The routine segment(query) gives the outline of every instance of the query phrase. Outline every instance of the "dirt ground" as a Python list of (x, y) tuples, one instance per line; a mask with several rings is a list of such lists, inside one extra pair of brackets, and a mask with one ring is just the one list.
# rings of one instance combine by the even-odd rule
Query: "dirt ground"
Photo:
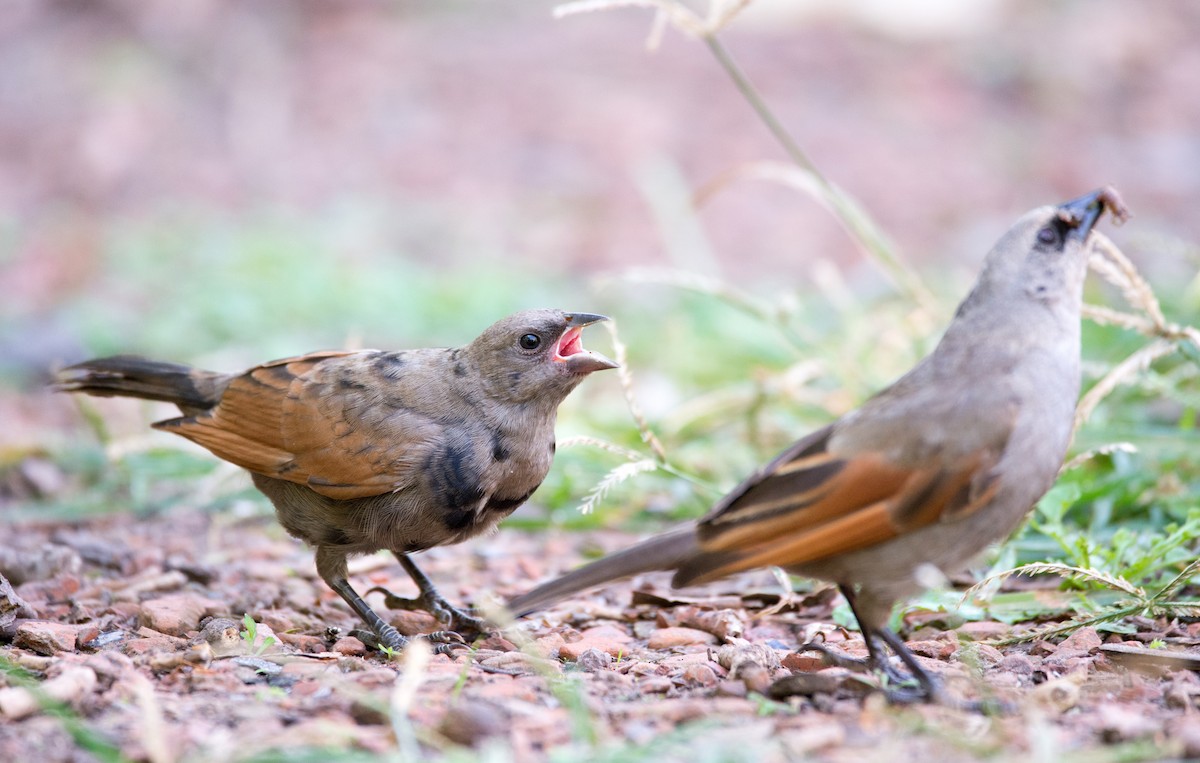
[[(502, 745), (521, 761), (547, 760), (554, 748), (592, 751), (655, 741), (656, 759), (821, 760), (957, 760), (997, 754), (1019, 759), (1149, 759), (1200, 755), (1198, 624), (1139, 621), (1137, 635), (1107, 638), (1088, 628), (1054, 644), (1041, 641), (999, 648), (986, 642), (1012, 632), (997, 622), (948, 623), (927, 613), (906, 620), (908, 645), (958, 700), (994, 699), (1012, 706), (1002, 715), (942, 706), (888, 707), (870, 679), (795, 649), (815, 637), (852, 656), (865, 654), (860, 638), (830, 623), (837, 597), (827, 589), (780, 603), (780, 585), (767, 573), (739, 576), (702, 589), (673, 592), (655, 575), (595, 592), (482, 638), (467, 652), (391, 662), (350, 634), (359, 626), (347, 608), (316, 576), (310, 553), (264, 516), (241, 520), (191, 511), (140, 519), (121, 516), (77, 523), (24, 525), (0, 555), (0, 566), (37, 617), (12, 621), (3, 631), (5, 657), (46, 679), (43, 690), (73, 708), (93, 731), (131, 760), (240, 760), (260, 752), (325, 747), (383, 753), (410, 736), (432, 750)], [(580, 559), (581, 548), (612, 551), (631, 540), (618, 534), (534, 536), (508, 531), (502, 536), (423, 554), (419, 562), (452, 600), (473, 602), (512, 594)], [(0, 688), (0, 760), (86, 761), (62, 720), (42, 711), (26, 689)], [(357, 561), (351, 582), (363, 591), (377, 584), (409, 596), (413, 588), (393, 560), (378, 554)], [(389, 612), (387, 617), (404, 633), (429, 632), (436, 624), (424, 613)], [(242, 634), (246, 614), (259, 623), (253, 645)]]
[[(113, 283), (111, 243), (125, 227), (183, 210), (235, 222), (277, 210), (300, 219), (334, 214), (342, 205), (382, 205), (382, 229), (361, 234), (369, 245), (461, 273), (486, 256), (516, 270), (589, 275), (637, 263), (707, 269), (742, 285), (765, 281), (812, 289), (814, 265), (863, 263), (853, 243), (819, 205), (768, 183), (739, 185), (699, 211), (710, 247), (673, 239), (663, 199), (678, 199), (738, 163), (783, 155), (698, 43), (669, 33), (660, 52), (645, 52), (646, 13), (604, 13), (555, 22), (546, 2), (447, 3), (444, 13), (403, 3), (17, 3), (0, 17), (0, 455), (33, 451), (83, 429), (70, 405), (49, 406), (31, 391), (36, 375), (88, 351), (74, 310), (81, 298), (126, 303), (152, 322), (158, 303), (155, 284)], [(1117, 636), (1086, 629), (1060, 641), (996, 647), (987, 642), (1012, 633), (1003, 622), (961, 623), (930, 614), (910, 615), (901, 634), (955, 698), (999, 700), (1013, 706), (1007, 715), (944, 706), (889, 707), (866, 680), (796, 647), (816, 637), (852, 655), (862, 655), (859, 636), (833, 624), (838, 599), (827, 591), (780, 602), (780, 586), (768, 572), (671, 593), (656, 575), (609, 587), (511, 626), (475, 644), (469, 654), (390, 660), (351, 635), (358, 624), (345, 605), (317, 578), (310, 553), (267, 517), (179, 510), (138, 517), (115, 513), (69, 522), (10, 521), (0, 499), (0, 570), (13, 590), (0, 590), (0, 653), (39, 679), (69, 710), (47, 712), (40, 698), (9, 675), (0, 689), (0, 760), (107, 761), (106, 744), (131, 761), (238, 761), (271, 750), (328, 747), (368, 754), (465, 748), (501, 760), (1093, 760), (1200, 757), (1200, 622), (1135, 621), (1136, 633)], [(1200, 3), (1036, 2), (1034, 0), (976, 4), (998, 10), (975, 29), (914, 40), (832, 17), (748, 16), (725, 41), (787, 125), (831, 179), (853, 192), (914, 262), (951, 261), (966, 268), (1013, 214), (1111, 182), (1120, 188), (1138, 218), (1114, 235), (1138, 262), (1164, 244), (1200, 238)], [(432, 551), (417, 559), (452, 601), (501, 598), (632, 539), (613, 532), (528, 535), (502, 527), (500, 536)], [(356, 561), (353, 584), (411, 595), (412, 587), (395, 562), (382, 555)], [(1146, 271), (1195, 276), (1194, 245), (1173, 243)], [(401, 611), (388, 614), (402, 632), (435, 628), (431, 618)], [(250, 293), (276, 287), (250, 283), (235, 268), (229, 282)], [(241, 637), (244, 615), (257, 621), (255, 644)], [(360, 242), (320, 254), (353, 258)], [(791, 696), (765, 699), (782, 678)]]

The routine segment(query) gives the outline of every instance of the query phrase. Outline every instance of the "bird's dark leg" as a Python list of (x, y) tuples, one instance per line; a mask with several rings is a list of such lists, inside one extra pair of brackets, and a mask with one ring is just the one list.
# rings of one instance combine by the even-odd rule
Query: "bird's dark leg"
[(889, 699), (895, 702), (929, 700), (938, 701), (943, 698), (939, 681), (923, 667), (901, 639), (894, 633), (885, 627), (877, 629), (878, 635), (892, 650), (910, 671), (912, 679), (917, 681), (919, 692), (908, 692), (912, 697), (906, 700), (901, 697), (895, 698), (889, 695)]
[[(390, 609), (420, 609), (428, 611), (440, 622), (449, 626), (455, 634), (460, 634), (464, 637), (474, 637), (492, 629), (486, 620), (469, 614), (454, 606), (439, 593), (433, 583), (415, 564), (407, 554), (393, 551), (397, 559), (420, 590), (417, 598), (402, 598), (380, 587), (373, 588), (370, 592), (379, 591), (385, 595), (385, 605)], [(449, 635), (443, 632), (431, 635)]]
[[(799, 651), (817, 651), (831, 664), (855, 670), (876, 670), (883, 674), (893, 686), (885, 687), (884, 691), (890, 701), (897, 704), (939, 698), (940, 692), (936, 679), (924, 669), (900, 639), (887, 628), (872, 628), (865, 623), (858, 610), (855, 592), (850, 586), (838, 585), (860, 626), (868, 652), (868, 659), (857, 659), (835, 652), (824, 644), (815, 642), (803, 645)], [(896, 668), (889, 660), (881, 640), (892, 649), (912, 674), (907, 675)], [(919, 685), (916, 689), (905, 687), (914, 681)]]
[(839, 589), (849, 605), (862, 631), (868, 654), (866, 659), (851, 657), (832, 648), (821, 642), (811, 642), (800, 647), (800, 652), (813, 651), (820, 653), (828, 663), (835, 666), (863, 672), (874, 670), (878, 670), (884, 673), (890, 681), (898, 683), (906, 681), (908, 677), (901, 674), (889, 661), (883, 646), (874, 632), (863, 627), (863, 622), (858, 611), (855, 593), (849, 586), (840, 585)]
[[(378, 639), (378, 645), (395, 650), (402, 650), (412, 640), (400, 634), (394, 627), (383, 620), (359, 595), (348, 582), (345, 570), (345, 555), (327, 546), (318, 547), (316, 558), (318, 571), (322, 578), (350, 607), (364, 622)], [(463, 647), (460, 638), (456, 642), (435, 644), (432, 650), (438, 654), (449, 654), (454, 649)], [(440, 640), (433, 637), (441, 634), (432, 634), (424, 638), (434, 641)]]

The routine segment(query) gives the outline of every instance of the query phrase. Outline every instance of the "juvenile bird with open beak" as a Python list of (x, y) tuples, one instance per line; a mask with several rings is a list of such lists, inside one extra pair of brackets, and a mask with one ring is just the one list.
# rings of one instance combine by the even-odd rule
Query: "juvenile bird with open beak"
[[(956, 572), (989, 544), (1008, 536), (1053, 483), (1068, 447), (1080, 384), (1080, 330), (1082, 295), (1093, 226), (1107, 209), (1121, 222), (1128, 213), (1113, 189), (1105, 188), (1061, 205), (1037, 208), (1020, 218), (986, 256), (981, 274), (932, 354), (856, 410), (804, 438), (729, 493), (699, 524), (659, 536), (580, 568), (508, 602), (513, 615), (529, 613), (580, 590), (642, 572), (674, 569), (673, 586), (687, 586), (754, 568), (772, 566), (836, 583), (852, 608), (869, 650), (869, 665), (893, 678), (889, 698), (902, 702), (939, 696), (939, 685), (886, 625), (894, 603), (920, 591), (925, 565)], [(903, 675), (887, 661), (884, 644), (894, 651), (912, 675)]]
[(591, 372), (617, 367), (614, 362), (581, 346), (581, 331), (605, 316), (541, 308), (517, 313), (500, 320), (464, 347), (389, 351), (326, 351), (269, 362), (234, 375), (128, 356), (102, 358), (67, 367), (57, 374), (55, 389), (92, 395), (132, 397), (176, 403), (183, 415), (152, 425), (194, 441), (217, 456), (250, 471), (255, 485), (271, 500), (286, 531), (316, 547), (317, 573), (367, 624), (386, 648), (401, 649), (408, 640), (368, 606), (347, 580), (347, 556), (386, 549), (392, 552), (420, 589), (417, 599), (405, 600), (388, 594), (387, 606), (428, 609), (453, 632), (436, 634), (443, 652), (462, 640), (455, 632), (483, 630), (485, 623), (449, 604), (408, 556), (414, 552), (462, 541), (491, 529), (527, 500), (548, 473), (555, 451), (554, 429), (558, 405)]

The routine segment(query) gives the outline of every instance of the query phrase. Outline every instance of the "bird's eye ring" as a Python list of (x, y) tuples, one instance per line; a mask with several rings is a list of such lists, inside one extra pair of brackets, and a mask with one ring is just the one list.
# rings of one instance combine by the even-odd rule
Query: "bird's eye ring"
[(541, 345), (541, 337), (533, 333), (528, 333), (521, 336), (518, 341), (520, 348), (527, 350), (535, 350)]

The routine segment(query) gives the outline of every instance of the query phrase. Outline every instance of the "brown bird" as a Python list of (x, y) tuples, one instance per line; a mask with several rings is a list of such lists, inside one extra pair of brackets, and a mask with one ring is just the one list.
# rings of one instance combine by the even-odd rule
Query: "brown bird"
[(554, 427), (558, 405), (588, 374), (617, 364), (581, 346), (581, 329), (606, 317), (545, 309), (521, 312), (502, 319), (465, 347), (393, 351), (326, 351), (265, 363), (238, 374), (225, 374), (127, 356), (91, 360), (60, 371), (54, 388), (93, 395), (134, 397), (175, 403), (184, 415), (152, 425), (194, 441), (221, 458), (249, 470), (256, 486), (273, 502), (279, 520), (289, 533), (315, 546), (318, 573), (372, 629), (384, 646), (399, 649), (408, 641), (366, 604), (347, 581), (347, 556), (390, 549), (420, 589), (420, 597), (409, 601), (388, 595), (388, 606), (428, 609), (454, 629), (480, 629), (483, 622), (452, 607), (408, 556), (412, 552), (462, 541), (490, 530), (525, 501), (547, 475), (555, 450)]
[[(674, 569), (673, 586), (702, 583), (744, 570), (772, 565), (836, 583), (853, 609), (869, 651), (868, 665), (909, 686), (889, 693), (898, 702), (937, 696), (937, 684), (886, 625), (894, 603), (920, 591), (923, 565), (955, 571), (991, 543), (1010, 534), (1054, 481), (1071, 438), (1073, 412), (1080, 385), (1080, 319), (1090, 231), (1106, 208), (1121, 222), (1128, 214), (1114, 191), (1106, 188), (1059, 206), (1034, 209), (1016, 222), (987, 255), (979, 280), (960, 306), (936, 349), (908, 373), (853, 412), (800, 440), (722, 499), (699, 524), (662, 535), (578, 569), (508, 602), (509, 611), (520, 616), (590, 586), (646, 571)], [(904, 676), (889, 665), (882, 643), (890, 646), (913, 676)]]

